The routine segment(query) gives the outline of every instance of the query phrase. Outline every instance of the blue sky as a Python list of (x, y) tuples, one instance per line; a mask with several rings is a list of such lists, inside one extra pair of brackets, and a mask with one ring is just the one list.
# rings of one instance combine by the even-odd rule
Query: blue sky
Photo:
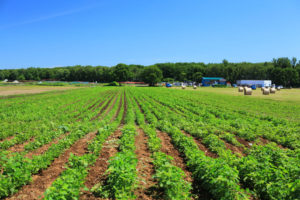
[(275, 57), (296, 57), (300, 60), (300, 1), (296, 0), (169, 0), (49, 0), (0, 0), (0, 68), (52, 67), (74, 65), (99, 65), (112, 66), (118, 63), (151, 65), (160, 62), (220, 62), (225, 58), (231, 62), (247, 61), (252, 62), (270, 61)]

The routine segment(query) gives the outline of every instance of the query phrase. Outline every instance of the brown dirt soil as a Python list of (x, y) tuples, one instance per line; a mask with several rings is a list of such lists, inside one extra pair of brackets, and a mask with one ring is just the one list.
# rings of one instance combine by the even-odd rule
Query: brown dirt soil
[(127, 111), (127, 104), (126, 93), (124, 90), (124, 114), (121, 121), (121, 124), (124, 124)]
[(193, 181), (192, 174), (190, 171), (189, 172), (183, 158), (181, 156), (180, 152), (174, 147), (168, 134), (159, 130), (157, 130), (157, 136), (160, 138), (162, 146), (161, 149), (162, 152), (173, 157), (174, 159), (172, 164), (180, 168), (184, 171), (186, 176), (185, 179), (186, 181), (191, 182)]
[(112, 123), (118, 116), (121, 110), (123, 100), (122, 97), (121, 97), (118, 108), (116, 113), (111, 120)]
[(227, 142), (223, 140), (223, 141), (225, 144), (226, 148), (231, 150), (232, 152), (233, 153), (234, 153), (241, 156), (245, 156), (246, 154), (244, 153), (244, 149), (242, 147), (238, 147)]
[(91, 140), (96, 136), (96, 132), (91, 132), (76, 142), (60, 156), (53, 161), (53, 162), (47, 169), (43, 170), (38, 174), (33, 176), (32, 178), (32, 182), (29, 184), (22, 187), (19, 191), (19, 192), (12, 196), (6, 199), (11, 200), (34, 200), (41, 199), (43, 194), (46, 190), (59, 176), (65, 169), (64, 166), (67, 161), (68, 161), (70, 153), (72, 153), (79, 156), (85, 154), (87, 146), (87, 142)]
[(12, 139), (16, 136), (14, 135), (7, 137), (0, 140), (0, 142), (7, 141), (13, 140)]
[(52, 144), (57, 144), (59, 141), (60, 140), (70, 134), (70, 132), (69, 132), (65, 134), (60, 136), (60, 137), (55, 139), (49, 143), (44, 145), (41, 147), (32, 151), (31, 151), (25, 155), (27, 157), (31, 159), (33, 156), (37, 156), (42, 154), (47, 151)]
[(217, 154), (212, 152), (202, 143), (202, 139), (201, 138), (197, 138), (196, 140), (196, 138), (192, 136), (188, 133), (186, 131), (182, 130), (182, 134), (183, 132), (186, 136), (191, 137), (193, 138), (199, 149), (205, 153), (205, 155), (213, 158), (217, 158), (218, 156)]
[[(118, 141), (119, 139), (122, 134), (120, 126), (113, 134), (109, 136), (107, 140), (103, 145), (100, 156), (98, 158), (93, 166), (89, 169), (89, 173), (85, 180), (85, 186), (90, 189), (96, 184), (102, 182), (106, 179), (106, 175), (104, 174), (107, 169), (109, 164), (108, 162), (111, 157), (115, 155), (118, 151)], [(83, 191), (82, 196), (81, 194), (80, 199), (85, 200), (89, 200), (102, 199), (96, 197), (89, 191)]]
[(29, 143), (34, 141), (34, 137), (31, 138), (25, 142), (20, 144), (17, 144), (9, 148), (8, 147), (8, 151), (13, 152), (20, 152), (24, 151), (24, 146), (28, 144)]
[(112, 96), (107, 102), (104, 107), (99, 111), (101, 112), (97, 112), (99, 113), (90, 120), (92, 121), (100, 117), (107, 108), (112, 100), (113, 100), (114, 96)]
[(59, 107), (59, 110), (67, 107), (67, 106), (75, 104), (79, 102), (80, 101), (82, 100), (80, 99), (77, 100), (67, 104), (65, 104)]
[(102, 106), (105, 102), (107, 98), (107, 95), (106, 95), (104, 100), (97, 102), (100, 103), (91, 110), (94, 111), (98, 108)]
[(161, 151), (173, 157), (174, 159), (172, 164), (182, 169), (186, 175), (185, 180), (191, 183), (192, 183), (193, 190), (191, 191), (192, 193), (192, 198), (190, 199), (198, 199), (207, 200), (212, 199), (208, 192), (204, 190), (199, 186), (200, 184), (194, 181), (192, 177), (192, 173), (188, 170), (183, 158), (181, 156), (179, 151), (175, 148), (171, 142), (171, 138), (169, 137), (167, 133), (157, 130), (158, 137), (162, 140), (161, 141), (162, 146)]
[[(105, 96), (104, 99), (102, 97), (100, 100), (96, 100), (97, 101), (92, 104), (94, 105), (92, 105), (87, 108), (86, 108), (85, 112), (89, 112), (87, 111), (92, 112), (90, 111), (95, 109), (96, 108), (92, 109), (94, 106), (99, 107), (95, 105), (100, 102), (101, 105), (107, 100)], [(79, 118), (82, 113), (79, 113), (77, 114), (73, 117), (78, 119), (75, 121), (80, 121), (83, 119)], [(87, 107), (91, 102), (95, 100), (95, 99), (90, 99), (86, 104), (81, 107)], [(75, 110), (74, 110), (70, 113), (74, 112), (77, 112), (76, 108)]]
[[(265, 145), (272, 142), (273, 141), (269, 141), (269, 140), (262, 137), (259, 137), (260, 141), (261, 141), (262, 145)], [(279, 148), (283, 149), (287, 149), (287, 148), (275, 142), (274, 142)]]
[(0, 96), (5, 96), (23, 94), (32, 94), (45, 92), (52, 91), (64, 90), (75, 89), (80, 88), (78, 87), (66, 87), (48, 86), (7, 86), (3, 87), (0, 87)]
[(154, 167), (150, 152), (147, 145), (148, 141), (148, 139), (144, 132), (141, 128), (137, 129), (138, 134), (135, 139), (136, 153), (138, 160), (137, 168), (139, 180), (139, 188), (135, 191), (136, 199), (147, 200), (155, 199), (152, 197), (153, 195), (154, 188), (157, 183), (152, 177), (154, 174)]
[(254, 142), (249, 142), (244, 139), (237, 136), (236, 137), (237, 141), (248, 148), (251, 148), (251, 144), (250, 146), (251, 143), (253, 144)]
[(105, 112), (103, 116), (102, 115), (101, 120), (110, 112), (115, 105), (117, 100), (119, 97), (119, 92), (114, 98), (114, 100), (112, 104), (110, 106)]

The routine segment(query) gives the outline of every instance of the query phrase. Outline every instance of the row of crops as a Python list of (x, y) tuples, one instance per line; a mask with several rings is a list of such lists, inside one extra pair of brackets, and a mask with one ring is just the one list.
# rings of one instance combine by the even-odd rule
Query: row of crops
[[(193, 91), (169, 90), (164, 88), (108, 87), (97, 87), (5, 99), (1, 99), (0, 110), (0, 199), (107, 199), (240, 199), (299, 199), (300, 189), (300, 123), (297, 119), (297, 110), (289, 116), (292, 120), (271, 113), (271, 106), (267, 107), (265, 102), (256, 102), (255, 108), (250, 102), (240, 103), (242, 97), (234, 97), (229, 105), (215, 95)], [(283, 109), (278, 102), (278, 110)], [(252, 107), (252, 111), (247, 111)]]

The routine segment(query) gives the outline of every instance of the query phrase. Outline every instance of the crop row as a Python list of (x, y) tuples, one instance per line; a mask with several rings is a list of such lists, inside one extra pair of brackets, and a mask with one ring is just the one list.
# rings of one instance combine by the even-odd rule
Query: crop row
[[(244, 158), (240, 158), (223, 151), (224, 147), (220, 146), (219, 138), (215, 135), (210, 134), (205, 137), (206, 143), (212, 147), (216, 146), (216, 151), (219, 153), (220, 157), (214, 161), (213, 167), (217, 167), (217, 162), (222, 162), (228, 164), (228, 169), (234, 170), (232, 174), (236, 177), (235, 184), (241, 183), (245, 186), (255, 191), (254, 195), (258, 195), (261, 199), (295, 199), (296, 192), (299, 185), (299, 168), (297, 164), (299, 159), (293, 151), (283, 150), (273, 145), (260, 146), (254, 145)], [(162, 106), (154, 103), (150, 100), (151, 104), (146, 102), (151, 98), (145, 98), (145, 94), (136, 94), (140, 99), (141, 106), (148, 106), (144, 109), (150, 109), (159, 119), (157, 127), (169, 133), (173, 137), (179, 137), (174, 139), (175, 145), (178, 138), (178, 146), (183, 152), (187, 151), (183, 143), (188, 138), (179, 129), (188, 126), (192, 127), (196, 125), (193, 121), (188, 121), (178, 115), (174, 115), (174, 113), (167, 109), (162, 109)], [(200, 181), (206, 183), (209, 178), (207, 177)], [(266, 159), (260, 160), (265, 155)], [(225, 164), (223, 168), (227, 168)], [(262, 152), (259, 155), (258, 152)]]

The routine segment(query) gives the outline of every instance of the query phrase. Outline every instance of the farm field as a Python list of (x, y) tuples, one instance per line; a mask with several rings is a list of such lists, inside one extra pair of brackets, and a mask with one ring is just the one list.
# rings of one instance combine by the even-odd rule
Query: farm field
[(79, 87), (67, 86), (45, 86), (13, 86), (7, 85), (9, 86), (2, 86), (4, 85), (0, 86), (0, 97), (3, 96), (17, 95), (28, 94), (33, 94), (45, 92), (52, 91), (58, 91), (62, 90), (75, 89)]
[[(247, 96), (250, 98), (259, 98), (263, 99), (276, 100), (284, 102), (299, 103), (300, 101), (300, 90), (299, 88), (293, 89), (283, 89), (279, 91), (278, 91), (274, 94), (267, 95), (263, 95), (259, 87), (257, 90), (252, 90), (252, 92), (253, 92), (251, 96)], [(244, 96), (243, 92), (237, 92), (238, 88), (224, 88), (204, 87), (200, 87), (202, 88), (197, 88), (197, 91), (207, 92), (219, 94), (225, 94), (235, 96)], [(186, 90), (193, 90), (193, 88), (191, 87), (187, 87)], [(181, 89), (181, 87), (174, 87), (177, 89)]]
[(0, 199), (83, 199), (202, 199), (243, 200), (250, 199), (273, 200), (277, 199), (298, 200), (300, 192), (300, 106), (298, 101), (284, 99), (276, 100), (232, 95), (225, 93), (199, 89), (195, 90), (181, 90), (162, 88), (136, 87), (95, 87), (67, 90), (62, 93), (49, 93), (4, 99), (0, 99)]

